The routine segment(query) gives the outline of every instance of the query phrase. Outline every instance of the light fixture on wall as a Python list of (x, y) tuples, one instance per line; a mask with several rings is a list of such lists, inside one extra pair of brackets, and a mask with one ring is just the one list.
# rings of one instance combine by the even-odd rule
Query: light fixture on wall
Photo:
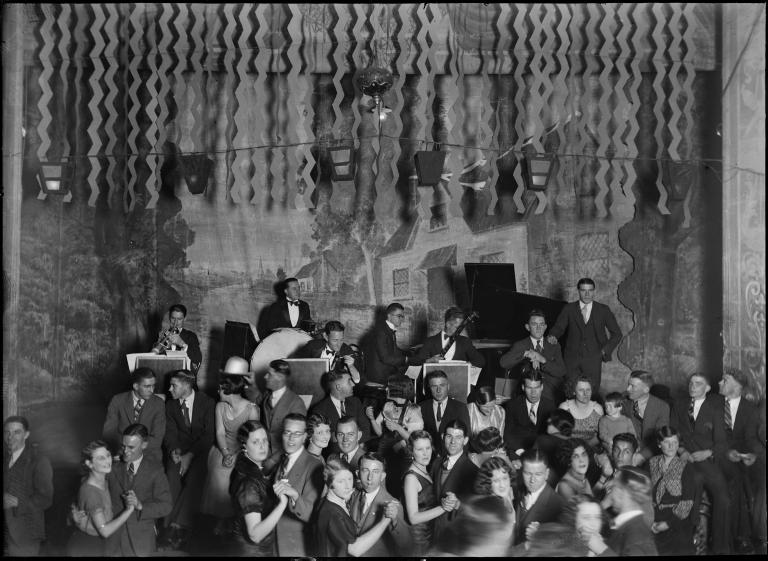
[(331, 159), (332, 166), (331, 169), (331, 176), (333, 180), (339, 181), (354, 180), (354, 145), (347, 143), (327, 148)]
[(527, 190), (536, 191), (545, 191), (549, 182), (554, 164), (554, 156), (550, 154), (529, 153), (524, 156), (522, 161), (524, 182), (525, 181)]
[(213, 167), (213, 161), (203, 154), (179, 155), (180, 168), (186, 182), (189, 192), (194, 195), (202, 194), (206, 191), (211, 171)]
[(58, 161), (46, 161), (40, 162), (37, 174), (37, 177), (41, 192), (38, 198), (43, 199), (48, 195), (56, 195), (63, 196), (63, 201), (68, 203), (71, 199), (71, 186), (73, 175), (73, 162), (70, 160), (62, 160)]
[[(392, 73), (388, 69), (377, 66), (371, 66), (361, 71), (357, 78), (358, 85), (363, 93), (372, 97), (373, 102), (369, 110), (372, 113), (380, 111), (383, 106), (382, 96), (390, 89), (394, 81)], [(385, 114), (388, 109), (384, 107)]]

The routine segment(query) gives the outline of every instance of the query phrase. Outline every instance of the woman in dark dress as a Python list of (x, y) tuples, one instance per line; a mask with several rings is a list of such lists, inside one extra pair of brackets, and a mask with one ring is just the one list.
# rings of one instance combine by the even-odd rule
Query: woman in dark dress
[(67, 545), (67, 555), (72, 557), (91, 556), (111, 556), (119, 553), (119, 538), (124, 524), (133, 513), (136, 505), (135, 493), (126, 497), (126, 507), (117, 517), (113, 515), (113, 507), (105, 476), (112, 471), (112, 456), (105, 442), (97, 440), (88, 444), (81, 452), (81, 463), (87, 473), (79, 489), (77, 506), (73, 506), (73, 515), (77, 528), (71, 536)]
[(679, 447), (679, 439), (678, 432), (670, 426), (663, 426), (656, 432), (657, 442), (663, 454), (652, 457), (649, 461), (649, 468), (653, 487), (652, 496), (654, 511), (654, 521), (651, 528), (655, 535), (656, 544), (660, 555), (695, 555), (693, 543), (693, 528), (691, 517), (695, 488), (694, 477), (691, 464), (680, 458), (677, 454)]
[(269, 437), (265, 428), (258, 420), (248, 420), (241, 425), (237, 433), (237, 439), (241, 449), (231, 475), (229, 488), (236, 516), (234, 526), (236, 541), (232, 554), (242, 556), (269, 557), (276, 555), (275, 540), (275, 528), (288, 503), (288, 496), (282, 493), (275, 497), (269, 480), (262, 471), (262, 465), (269, 455)]
[(326, 462), (324, 474), (328, 493), (321, 501), (315, 516), (316, 556), (321, 557), (334, 557), (361, 556), (371, 548), (382, 536), (390, 523), (397, 515), (397, 503), (393, 501), (386, 505), (382, 518), (364, 534), (357, 536), (357, 527), (348, 510), (346, 504), (354, 491), (354, 480), (351, 465), (336, 457), (330, 457)]

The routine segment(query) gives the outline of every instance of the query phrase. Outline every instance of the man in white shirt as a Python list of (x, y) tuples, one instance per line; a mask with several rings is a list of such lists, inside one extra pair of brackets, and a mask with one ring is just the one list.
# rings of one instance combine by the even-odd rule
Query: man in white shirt
[(621, 341), (622, 334), (614, 315), (608, 306), (594, 301), (595, 283), (592, 279), (582, 278), (577, 283), (579, 301), (565, 304), (547, 338), (548, 343), (555, 344), (560, 337), (566, 335), (563, 357), (566, 367), (566, 384), (573, 384), (580, 375), (588, 376), (592, 384), (593, 393), (597, 394), (600, 386), (602, 362), (610, 361), (614, 350)]
[(358, 464), (365, 451), (359, 442), (362, 436), (362, 432), (358, 427), (356, 419), (350, 416), (342, 416), (336, 427), (335, 435), (339, 451), (338, 456), (350, 465), (354, 469), (358, 468)]
[(397, 515), (388, 527), (384, 535), (366, 552), (365, 557), (390, 557), (394, 556), (407, 557), (412, 555), (412, 539), (408, 526), (405, 522), (402, 505), (389, 494), (384, 485), (386, 477), (386, 467), (384, 459), (376, 452), (367, 452), (360, 458), (357, 473), (361, 488), (354, 492), (348, 503), (348, 510), (358, 528), (358, 536), (364, 534), (378, 522), (383, 514), (385, 506), (389, 503), (395, 503), (397, 507)]

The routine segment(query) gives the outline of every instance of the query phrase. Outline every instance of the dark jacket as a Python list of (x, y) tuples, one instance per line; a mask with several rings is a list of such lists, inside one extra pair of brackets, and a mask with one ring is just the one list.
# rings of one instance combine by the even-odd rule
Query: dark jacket
[(215, 402), (201, 391), (195, 391), (192, 411), (191, 426), (186, 427), (178, 399), (169, 399), (166, 403), (166, 432), (164, 441), (167, 454), (176, 448), (180, 449), (182, 454), (190, 452), (197, 458), (204, 457), (206, 458), (215, 439), (215, 419), (214, 414)]
[[(371, 438), (371, 428), (370, 421), (365, 414), (363, 405), (358, 398), (352, 396), (346, 398), (344, 401), (346, 415), (354, 417), (357, 421), (359, 430), (363, 432), (360, 442), (365, 442)], [(330, 421), (331, 433), (335, 438), (336, 429), (339, 419), (339, 415), (329, 395), (311, 407), (310, 413), (321, 413)]]
[[(581, 313), (579, 301), (566, 304), (561, 311), (553, 327), (549, 330), (549, 334), (559, 338), (566, 334), (566, 338), (563, 355), (566, 362), (589, 354), (600, 353), (604, 361), (610, 360), (613, 351), (620, 342), (622, 334), (614, 315), (608, 306), (593, 301), (588, 324), (585, 324)], [(592, 349), (590, 341), (596, 340), (597, 347)], [(591, 332), (595, 333), (593, 338)]]
[(408, 363), (407, 354), (397, 346), (395, 332), (383, 321), (376, 325), (372, 335), (371, 346), (366, 349), (366, 365), (365, 380), (386, 385), (389, 375), (404, 373)]
[(528, 511), (524, 507), (524, 493), (522, 493), (515, 499), (516, 523), (514, 541), (515, 546), (525, 541), (525, 531), (528, 525), (532, 522), (546, 523), (556, 521), (561, 514), (563, 507), (563, 501), (560, 495), (555, 492), (547, 483), (537, 500)]
[(442, 435), (447, 425), (452, 421), (456, 419), (461, 420), (467, 428), (467, 434), (470, 434), (471, 426), (468, 410), (466, 404), (449, 397), (439, 425), (438, 427), (433, 409), (435, 401), (431, 398), (424, 401), (419, 404), (421, 411), (425, 429), (433, 437), (433, 455), (436, 456), (442, 452)]
[[(452, 360), (457, 360), (469, 362), (473, 365), (480, 368), (485, 367), (485, 359), (481, 353), (476, 349), (469, 338), (464, 336), (459, 335), (455, 341), (456, 349)], [(442, 352), (442, 332), (427, 338), (422, 346), (412, 359), (409, 364), (421, 365), (429, 358)]]
[(301, 328), (304, 321), (311, 321), (311, 314), (309, 304), (303, 300), (299, 300), (299, 313), (296, 326), (291, 324), (287, 298), (280, 298), (269, 306), (265, 312), (265, 316), (258, 329), (259, 335), (262, 339), (278, 328), (293, 327)]
[(28, 440), (24, 449), (12, 467), (8, 467), (11, 456), (6, 450), (4, 454), (3, 483), (4, 493), (8, 493), (18, 498), (18, 506), (3, 511), (6, 529), (17, 543), (24, 544), (39, 542), (45, 539), (44, 511), (51, 506), (53, 499), (53, 474), (50, 461), (35, 449)]

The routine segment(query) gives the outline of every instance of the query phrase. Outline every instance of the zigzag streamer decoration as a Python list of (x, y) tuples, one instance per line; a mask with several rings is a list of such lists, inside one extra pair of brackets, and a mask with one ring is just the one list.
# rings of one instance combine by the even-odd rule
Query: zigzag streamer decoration
[[(446, 87), (444, 99), (447, 110), (444, 122), (448, 143), (455, 145), (462, 144), (464, 124), (466, 120), (464, 109), (466, 101), (465, 89), (463, 83), (463, 70), (460, 66), (460, 50), (458, 46), (455, 31), (449, 26), (450, 30), (448, 36), (449, 55), (446, 61), (446, 74), (445, 79)], [(462, 196), (462, 188), (459, 182), (466, 158), (462, 148), (453, 147), (448, 151), (447, 166), (450, 176), (446, 188), (450, 198), (449, 203), (450, 215), (457, 218), (463, 217), (460, 203)]]
[(94, 43), (90, 55), (93, 66), (93, 70), (89, 78), (89, 84), (92, 92), (88, 104), (88, 108), (90, 115), (90, 121), (87, 129), (87, 133), (90, 140), (90, 146), (88, 151), (90, 167), (90, 172), (87, 179), (91, 192), (87, 205), (94, 207), (98, 198), (99, 192), (98, 178), (101, 171), (101, 163), (97, 156), (102, 152), (102, 143), (99, 134), (99, 125), (103, 122), (99, 108), (104, 97), (100, 83), (105, 67), (102, 61), (102, 56), (105, 49), (105, 45), (101, 31), (106, 19), (101, 5), (93, 4), (94, 19), (91, 28), (91, 33)]
[[(501, 141), (502, 121), (506, 106), (502, 100), (503, 83), (501, 65), (511, 43), (511, 34), (508, 30), (510, 25), (511, 9), (508, 3), (500, 4), (500, 14), (496, 23), (496, 34), (500, 39), (497, 43), (496, 58), (498, 62), (497, 66), (496, 87), (495, 93), (496, 109), (492, 114), (494, 125), (491, 146), (500, 146)], [(491, 198), (487, 211), (487, 215), (495, 215), (498, 198), (498, 188), (499, 168), (501, 157), (498, 153), (490, 165), (491, 174), (489, 185)], [(492, 91), (490, 84), (486, 92), (490, 102)], [(488, 79), (488, 71), (483, 74)]]
[(672, 41), (668, 48), (672, 59), (671, 69), (669, 71), (669, 81), (672, 85), (672, 89), (667, 99), (672, 112), (671, 116), (667, 125), (668, 130), (671, 135), (671, 140), (667, 146), (669, 156), (674, 160), (680, 160), (678, 148), (682, 139), (679, 129), (678, 124), (682, 116), (680, 109), (680, 96), (681, 90), (679, 82), (679, 76), (682, 65), (680, 61), (680, 45), (682, 37), (679, 31), (680, 20), (682, 15), (677, 5), (669, 4), (672, 11), (672, 17), (670, 18), (668, 27), (672, 37)]
[[(274, 126), (270, 129), (274, 132), (269, 143), (280, 145), (285, 140), (281, 133), (286, 129), (283, 125), (286, 119), (285, 93), (282, 87), (282, 74), (281, 47), (276, 48), (272, 45), (271, 89), (273, 93), (272, 100), (272, 105), (275, 109), (275, 114), (271, 121)], [(271, 184), (270, 195), (273, 203), (280, 203), (278, 208), (283, 208), (284, 202), (282, 181), (285, 174), (285, 165), (284, 148), (276, 148), (271, 148), (270, 178)], [(270, 4), (270, 14), (272, 21), (270, 28), (273, 36), (279, 31), (282, 36), (282, 28), (276, 29), (275, 7), (282, 12), (283, 5)]]
[[(120, 59), (119, 46), (121, 42), (118, 30), (120, 17), (118, 9), (114, 4), (101, 4), (108, 14), (107, 20), (104, 27), (104, 33), (108, 41), (104, 56), (111, 62), (107, 64), (104, 82), (107, 87), (107, 93), (104, 102), (104, 111), (106, 115), (106, 120), (104, 127), (107, 137), (106, 154), (111, 155), (115, 153), (118, 141), (115, 125), (118, 114), (122, 114), (122, 107), (119, 111), (115, 103), (118, 93), (118, 87), (116, 79), (118, 67), (125, 62)], [(117, 158), (107, 157), (107, 165), (106, 180), (108, 185), (107, 204), (110, 209), (116, 196), (117, 184), (115, 180), (115, 174), (117, 167)]]
[[(363, 41), (358, 40), (363, 36), (363, 30), (366, 19), (365, 4), (354, 4), (355, 18), (352, 33), (354, 49), (352, 54), (353, 70), (355, 75), (366, 66), (363, 65)], [(352, 125), (351, 134), (353, 139), (359, 139), (359, 130), (362, 118), (359, 106), (359, 100), (363, 95), (354, 79), (354, 88), (356, 95), (351, 104), (354, 119)]]
[[(226, 5), (225, 10), (227, 21), (227, 29), (236, 30), (239, 24), (242, 30), (239, 43), (234, 43), (231, 33), (224, 33), (228, 49), (230, 43), (237, 47), (237, 55), (235, 60), (236, 86), (228, 107), (227, 115), (232, 115), (231, 131), (234, 146), (239, 149), (234, 155), (231, 165), (231, 181), (227, 182), (225, 192), (228, 192), (233, 202), (241, 203), (250, 198), (251, 185), (249, 169), (251, 165), (252, 150), (244, 150), (243, 148), (252, 144), (250, 132), (248, 106), (245, 102), (248, 98), (248, 85), (251, 80), (248, 74), (249, 57), (247, 55), (247, 42), (252, 33), (252, 28), (249, 16), (249, 9), (241, 5), (236, 7)], [(236, 19), (234, 10), (239, 10), (239, 14)]]
[[(259, 139), (262, 146), (270, 144), (269, 128), (270, 118), (269, 111), (268, 72), (264, 71), (270, 64), (272, 54), (266, 39), (271, 29), (266, 11), (270, 4), (256, 4), (255, 14), (258, 25), (255, 38), (257, 47), (257, 55), (255, 59), (256, 77), (250, 99), (255, 107), (255, 117), (254, 130), (260, 131)], [(252, 154), (254, 174), (254, 193), (250, 203), (259, 206), (261, 210), (266, 207), (270, 196), (268, 191), (269, 179), (266, 174), (268, 158), (267, 150), (254, 150)]]
[[(685, 144), (685, 151), (686, 159), (692, 160), (695, 156), (693, 143), (694, 135), (694, 95), (693, 87), (695, 75), (693, 65), (690, 61), (684, 69), (685, 77), (682, 86), (685, 102), (683, 110), (685, 117), (685, 131), (683, 136)], [(683, 36), (683, 42), (686, 47), (689, 56), (693, 49), (695, 38), (695, 29), (693, 23), (695, 19), (695, 4), (687, 3), (683, 7), (686, 24)], [(691, 217), (690, 204), (694, 185), (700, 185), (699, 181), (691, 181), (683, 205), (683, 218), (682, 227), (686, 228), (690, 227)]]
[[(528, 65), (528, 58), (530, 54), (525, 44), (526, 38), (530, 33), (525, 19), (527, 10), (531, 8), (518, 6), (514, 27), (518, 33), (514, 51), (522, 54), (512, 59), (515, 66), (514, 74), (514, 84), (525, 84), (523, 75)], [(522, 141), (525, 137), (526, 132), (524, 126), (525, 119), (527, 114), (525, 103), (525, 88), (517, 87), (515, 91), (514, 102), (516, 113), (515, 119), (516, 151), (522, 150)], [(521, 165), (519, 161), (514, 170), (513, 175), (517, 187), (513, 195), (513, 199), (518, 213), (524, 214), (526, 210), (522, 197), (525, 191), (525, 185), (522, 175)]]
[[(83, 80), (84, 68), (85, 50), (88, 44), (85, 33), (85, 27), (89, 20), (84, 14), (79, 18), (77, 12), (74, 17), (75, 23), (73, 41), (75, 45), (74, 60), (75, 67), (74, 88), (75, 95), (74, 110), (74, 125), (66, 128), (64, 136), (71, 138), (70, 145), (74, 147), (71, 154), (78, 155), (88, 152), (81, 145), (80, 141), (81, 137), (80, 132), (85, 120), (81, 110), (83, 95), (83, 90), (86, 85)], [(88, 165), (89, 169), (94, 169), (89, 165), (89, 158), (78, 158), (74, 160), (75, 167), (73, 171), (73, 184), (78, 186), (80, 178), (84, 175), (81, 169), (84, 165)], [(63, 114), (69, 116), (67, 110)], [(69, 193), (71, 199), (72, 190)]]
[[(302, 69), (301, 47), (303, 42), (302, 25), (302, 16), (301, 12), (296, 4), (288, 4), (290, 15), (287, 27), (288, 41), (287, 57), (289, 62), (289, 69), (287, 77), (286, 122), (284, 141), (294, 143), (300, 140), (304, 127), (303, 106), (305, 95), (306, 81), (301, 80), (299, 75)], [(298, 197), (297, 173), (301, 164), (300, 153), (303, 149), (302, 147), (291, 147), (283, 149), (286, 159), (285, 177), (283, 183), (286, 201), (288, 208), (295, 208), (295, 204)], [(311, 72), (307, 72), (311, 81)]]
[[(146, 157), (146, 162), (148, 169), (148, 173), (146, 177), (145, 187), (150, 197), (145, 207), (149, 209), (155, 208), (159, 195), (159, 190), (161, 185), (159, 159), (155, 153), (162, 150), (162, 146), (159, 141), (158, 112), (158, 100), (160, 96), (157, 84), (166, 80), (159, 80), (159, 72), (157, 66), (157, 28), (156, 21), (154, 17), (152, 22), (147, 21), (147, 37), (149, 44), (156, 48), (150, 48), (147, 54), (147, 64), (149, 75), (145, 83), (148, 93), (145, 111), (149, 123), (144, 133), (150, 152)], [(144, 12), (146, 21), (146, 6)]]
[[(589, 67), (586, 54), (589, 44), (588, 36), (584, 31), (587, 24), (586, 4), (573, 5), (573, 12), (570, 27), (570, 34), (573, 39), (572, 44), (576, 45), (576, 54), (571, 71), (570, 89), (575, 92), (578, 102), (573, 105), (574, 114), (575, 144), (572, 148), (576, 154), (586, 155), (590, 138), (588, 127), (589, 111), (587, 92), (589, 88), (589, 77), (586, 72)], [(573, 158), (573, 175), (577, 200), (588, 190), (584, 185), (588, 165), (591, 165), (591, 159), (582, 156)]]
[[(301, 89), (301, 99), (298, 117), (297, 135), (300, 143), (314, 142), (315, 138), (312, 128), (315, 114), (312, 102), (314, 90), (314, 78), (310, 68), (314, 67), (316, 69), (325, 68), (326, 61), (319, 61), (315, 59), (312, 40), (306, 40), (301, 42), (302, 50), (302, 57), (305, 63), (306, 70), (299, 78), (302, 84)], [(296, 148), (297, 160), (299, 164), (300, 175), (298, 184), (301, 188), (294, 199), (294, 206), (298, 209), (305, 209), (312, 208), (311, 196), (314, 189), (314, 183), (311, 176), (311, 172), (315, 165), (315, 161), (309, 144), (304, 144)], [(308, 22), (302, 20), (302, 28), (300, 32), (302, 36), (313, 37)], [(327, 6), (323, 5), (320, 9), (325, 10)], [(326, 30), (322, 28), (321, 33), (325, 34)]]
[(611, 100), (614, 87), (612, 83), (613, 63), (611, 38), (612, 38), (610, 22), (612, 13), (607, 5), (600, 8), (590, 4), (589, 9), (594, 9), (592, 20), (598, 19), (598, 14), (602, 11), (599, 28), (602, 39), (599, 62), (603, 65), (599, 77), (599, 82), (601, 90), (598, 115), (599, 120), (598, 131), (598, 138), (603, 140), (597, 143), (598, 169), (595, 177), (599, 190), (595, 199), (595, 205), (598, 209), (597, 216), (601, 218), (607, 216), (608, 212), (605, 202), (607, 195), (611, 190), (607, 176), (611, 166), (607, 159), (609, 147), (615, 150), (616, 146), (610, 146), (605, 140), (610, 138), (610, 127), (616, 106)]
[[(626, 9), (623, 4), (618, 6), (617, 10), (614, 14), (614, 21), (619, 21), (618, 30), (616, 35), (617, 53), (614, 65), (618, 72), (618, 78), (613, 87), (614, 95), (616, 99), (612, 140), (616, 156), (624, 158), (629, 156), (624, 141), (625, 132), (629, 123), (628, 113), (631, 111), (626, 94), (626, 87), (630, 78), (627, 68), (628, 56), (625, 60), (623, 55), (629, 52), (627, 39), (630, 29), (628, 25), (620, 25), (621, 22), (626, 21)], [(622, 186), (626, 179), (626, 160), (617, 160), (612, 160), (612, 180), (611, 187), (614, 205), (625, 202)], [(610, 6), (606, 9), (613, 10)]]
[(129, 45), (130, 60), (129, 69), (130, 74), (128, 92), (129, 101), (128, 120), (129, 124), (128, 143), (128, 167), (127, 172), (129, 177), (124, 195), (124, 208), (127, 213), (133, 211), (136, 201), (135, 187), (138, 181), (138, 171), (136, 167), (138, 148), (137, 138), (140, 131), (138, 120), (138, 113), (141, 107), (141, 101), (138, 94), (138, 90), (142, 82), (139, 70), (142, 61), (141, 44), (144, 31), (144, 22), (138, 9), (134, 9), (130, 14), (129, 21), (132, 25), (132, 32), (130, 36)]
[[(71, 36), (68, 25), (71, 13), (71, 5), (63, 4), (58, 20), (58, 24), (61, 31), (61, 38), (59, 44), (59, 51), (61, 58), (61, 65), (59, 71), (59, 75), (61, 79), (61, 95), (57, 96), (56, 105), (59, 121), (64, 129), (58, 132), (62, 146), (61, 153), (61, 159), (67, 159), (72, 153), (68, 139), (69, 128), (66, 124), (69, 110), (67, 106), (68, 93), (70, 82), (68, 75), (70, 60), (67, 50), (71, 42)], [(72, 198), (72, 190), (62, 199), (65, 202), (70, 202)]]
[[(411, 8), (407, 5), (400, 5), (397, 9), (399, 24), (395, 36), (395, 54), (394, 65), (395, 81), (392, 88), (395, 99), (392, 115), (397, 116), (401, 115), (405, 109), (403, 92), (406, 81), (406, 66), (408, 58), (407, 49), (404, 48), (410, 36), (405, 23), (410, 17)], [(405, 141), (393, 141), (390, 162), (390, 170), (393, 186), (397, 184), (399, 176), (398, 164), (402, 158), (404, 152), (410, 161), (413, 156), (412, 144)], [(386, 123), (388, 128), (387, 134), (396, 139), (403, 137), (403, 121), (399, 118), (389, 118)], [(395, 216), (395, 213), (405, 209), (397, 208), (397, 204), (401, 200), (395, 197), (395, 189), (391, 189), (391, 199), (395, 199), (390, 209), (384, 209), (382, 216)], [(377, 217), (379, 208), (374, 207)], [(381, 197), (377, 197), (376, 203), (378, 204)], [(391, 65), (391, 60), (387, 63)]]
[[(559, 4), (555, 6), (559, 13), (560, 22), (557, 26), (557, 47), (554, 57), (556, 66), (560, 69), (553, 79), (553, 99), (551, 103), (558, 122), (557, 131), (559, 151), (563, 152), (562, 148), (568, 146), (568, 139), (566, 135), (566, 131), (570, 121), (575, 121), (575, 105), (571, 97), (573, 93), (568, 86), (568, 79), (570, 71), (570, 64), (568, 53), (571, 46), (571, 41), (568, 31), (571, 15), (569, 5)], [(570, 184), (566, 173), (568, 168), (561, 159), (557, 167), (557, 174), (555, 183), (558, 187), (558, 194), (562, 192), (562, 187)]]
[(431, 107), (429, 100), (431, 82), (427, 65), (427, 60), (429, 49), (425, 48), (429, 21), (426, 11), (426, 4), (419, 4), (416, 11), (419, 20), (416, 47), (418, 53), (416, 61), (417, 74), (416, 85), (418, 103), (414, 115), (414, 123), (411, 128), (413, 137), (429, 141), (432, 137), (431, 127), (427, 127)]
[[(666, 67), (664, 63), (666, 47), (663, 35), (666, 17), (663, 13), (664, 4), (652, 4), (650, 9), (656, 18), (656, 24), (652, 33), (656, 48), (653, 58), (653, 64), (656, 71), (653, 80), (653, 88), (656, 98), (653, 111), (656, 118), (656, 125), (654, 136), (656, 143), (656, 157), (660, 159), (664, 157), (664, 140), (663, 136), (664, 122), (663, 108), (666, 95), (663, 86), (663, 82), (666, 75)], [(671, 214), (666, 205), (668, 197), (667, 191), (663, 183), (663, 173), (662, 166), (658, 165), (658, 170), (656, 184), (660, 196), (657, 206), (662, 215)]]
[[(38, 81), (42, 93), (37, 104), (41, 117), (37, 126), (37, 130), (40, 141), (37, 151), (38, 161), (48, 161), (48, 152), (51, 145), (51, 139), (48, 133), (48, 129), (52, 121), (52, 115), (49, 108), (49, 103), (53, 96), (53, 92), (50, 85), (54, 70), (51, 54), (55, 43), (54, 33), (52, 33), (53, 21), (46, 9), (43, 16), (40, 34), (42, 45), (38, 56), (42, 69)], [(37, 198), (44, 201), (47, 197), (41, 184)]]
[(334, 114), (334, 119), (332, 128), (334, 139), (341, 139), (342, 127), (344, 119), (341, 107), (345, 94), (342, 84), (342, 80), (348, 69), (347, 58), (349, 43), (347, 36), (347, 27), (350, 21), (350, 15), (348, 10), (344, 9), (340, 6), (336, 6), (337, 22), (333, 29), (331, 37), (331, 43), (333, 50), (332, 67), (335, 68), (332, 79), (335, 95), (332, 103), (332, 107)]
[[(157, 71), (159, 76), (163, 78), (159, 80), (160, 88), (157, 96), (159, 116), (162, 120), (162, 125), (158, 127), (157, 142), (157, 147), (155, 151), (161, 153), (157, 160), (157, 169), (161, 170), (166, 158), (163, 154), (166, 149), (166, 142), (168, 138), (168, 123), (171, 113), (168, 102), (168, 98), (172, 91), (173, 76), (172, 69), (174, 56), (169, 48), (172, 40), (171, 19), (173, 15), (173, 8), (171, 4), (161, 4), (160, 9), (160, 17), (158, 21), (158, 32), (161, 38), (157, 48), (160, 59), (160, 65)], [(158, 194), (162, 187), (162, 177), (158, 170), (156, 177), (156, 190)]]
[[(543, 109), (547, 100), (540, 91), (550, 81), (543, 75), (541, 66), (543, 55), (544, 23), (537, 12), (539, 8), (543, 10), (544, 6), (534, 6), (528, 15), (534, 27), (529, 37), (533, 54), (529, 67), (532, 73), (532, 83), (526, 88), (528, 91), (527, 102), (525, 106), (525, 119), (533, 124), (524, 132), (533, 134), (532, 142), (534, 150), (538, 153), (544, 153), (542, 137), (545, 126), (542, 120)], [(536, 191), (535, 196), (537, 200), (536, 214), (541, 214), (546, 207), (547, 199), (545, 192)], [(542, 14), (546, 19), (546, 11)]]
[[(626, 81), (628, 87), (622, 88), (621, 94), (624, 101), (627, 105), (627, 112), (620, 120), (625, 126), (622, 135), (622, 142), (625, 149), (624, 157), (635, 158), (638, 154), (635, 139), (640, 129), (638, 118), (638, 114), (640, 107), (639, 93), (640, 79), (640, 67), (638, 57), (631, 56), (632, 50), (631, 46), (633, 42), (629, 34), (635, 29), (636, 36), (641, 33), (633, 14), (634, 7), (627, 4), (622, 4), (618, 11), (620, 21), (624, 23), (619, 34), (620, 51), (627, 54), (627, 61), (619, 66), (626, 72), (628, 64), (631, 71), (627, 73), (628, 77)], [(634, 161), (626, 160), (624, 164), (624, 177), (623, 194), (630, 205), (635, 206), (635, 197), (632, 188), (636, 179)], [(629, 98), (624, 94), (627, 89), (629, 90)]]

